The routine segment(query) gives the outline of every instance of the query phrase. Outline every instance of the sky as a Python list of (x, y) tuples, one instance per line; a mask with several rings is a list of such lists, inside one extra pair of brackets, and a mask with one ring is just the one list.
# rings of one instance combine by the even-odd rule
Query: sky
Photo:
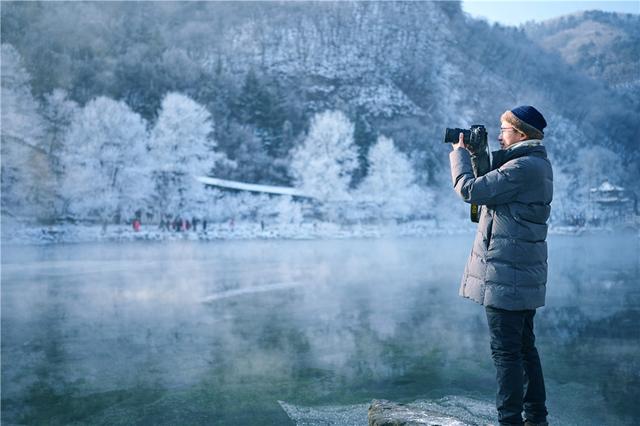
[(496, 22), (506, 25), (516, 26), (530, 20), (540, 21), (585, 10), (598, 10), (640, 14), (640, 0), (622, 1), (513, 1), (504, 0), (500, 1), (466, 0), (461, 3), (464, 11), (477, 18), (484, 18), (492, 23)]

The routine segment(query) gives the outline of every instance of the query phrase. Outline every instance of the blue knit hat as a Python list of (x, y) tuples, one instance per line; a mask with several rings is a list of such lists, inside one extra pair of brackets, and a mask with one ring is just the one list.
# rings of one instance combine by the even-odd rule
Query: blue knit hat
[(543, 116), (537, 109), (532, 106), (519, 106), (509, 111), (506, 111), (501, 117), (501, 121), (507, 122), (520, 131), (532, 139), (543, 139), (544, 135), (543, 130), (547, 125), (547, 123)]

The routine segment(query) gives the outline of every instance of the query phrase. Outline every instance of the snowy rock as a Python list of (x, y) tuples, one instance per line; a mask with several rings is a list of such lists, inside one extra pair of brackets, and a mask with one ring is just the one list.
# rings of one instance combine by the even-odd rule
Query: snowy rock
[(412, 426), (416, 425), (443, 426), (467, 426), (474, 425), (477, 423), (468, 423), (447, 414), (441, 413), (435, 411), (410, 404), (406, 405), (383, 400), (374, 400), (368, 410), (368, 422), (369, 426)]
[(294, 405), (283, 401), (277, 401), (296, 426), (314, 426), (318, 425), (329, 426), (355, 426), (364, 424), (367, 414), (367, 404), (328, 406), (311, 407)]
[(296, 405), (282, 401), (278, 401), (280, 405), (294, 423), (299, 426), (325, 426), (329, 425), (344, 426), (360, 426), (367, 423), (367, 406), (368, 408), (368, 425), (373, 426), (389, 425), (398, 426), (402, 425), (453, 426), (494, 426), (493, 419), (495, 415), (495, 406), (491, 402), (467, 397), (450, 395), (439, 399), (431, 400), (417, 400), (408, 404), (400, 404), (384, 400), (375, 400), (370, 404), (338, 405), (306, 406)]

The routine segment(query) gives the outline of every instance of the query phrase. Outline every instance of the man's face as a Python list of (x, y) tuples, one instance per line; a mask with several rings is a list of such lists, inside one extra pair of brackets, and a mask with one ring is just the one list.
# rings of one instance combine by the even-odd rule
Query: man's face
[(501, 124), (501, 131), (498, 136), (498, 140), (500, 143), (501, 149), (506, 149), (510, 146), (516, 143), (521, 141), (526, 140), (526, 136), (515, 129), (512, 125), (508, 123), (503, 121)]

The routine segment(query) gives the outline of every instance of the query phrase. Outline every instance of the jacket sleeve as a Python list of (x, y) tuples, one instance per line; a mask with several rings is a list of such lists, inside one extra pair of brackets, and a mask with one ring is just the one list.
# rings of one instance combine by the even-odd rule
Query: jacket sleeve
[(520, 167), (514, 161), (510, 162), (499, 168), (491, 171), (482, 176), (475, 178), (472, 169), (470, 154), (466, 149), (455, 149), (449, 154), (451, 167), (452, 179), (455, 191), (460, 195), (465, 202), (481, 205), (493, 205), (502, 204), (514, 201), (523, 183), (523, 173)]

